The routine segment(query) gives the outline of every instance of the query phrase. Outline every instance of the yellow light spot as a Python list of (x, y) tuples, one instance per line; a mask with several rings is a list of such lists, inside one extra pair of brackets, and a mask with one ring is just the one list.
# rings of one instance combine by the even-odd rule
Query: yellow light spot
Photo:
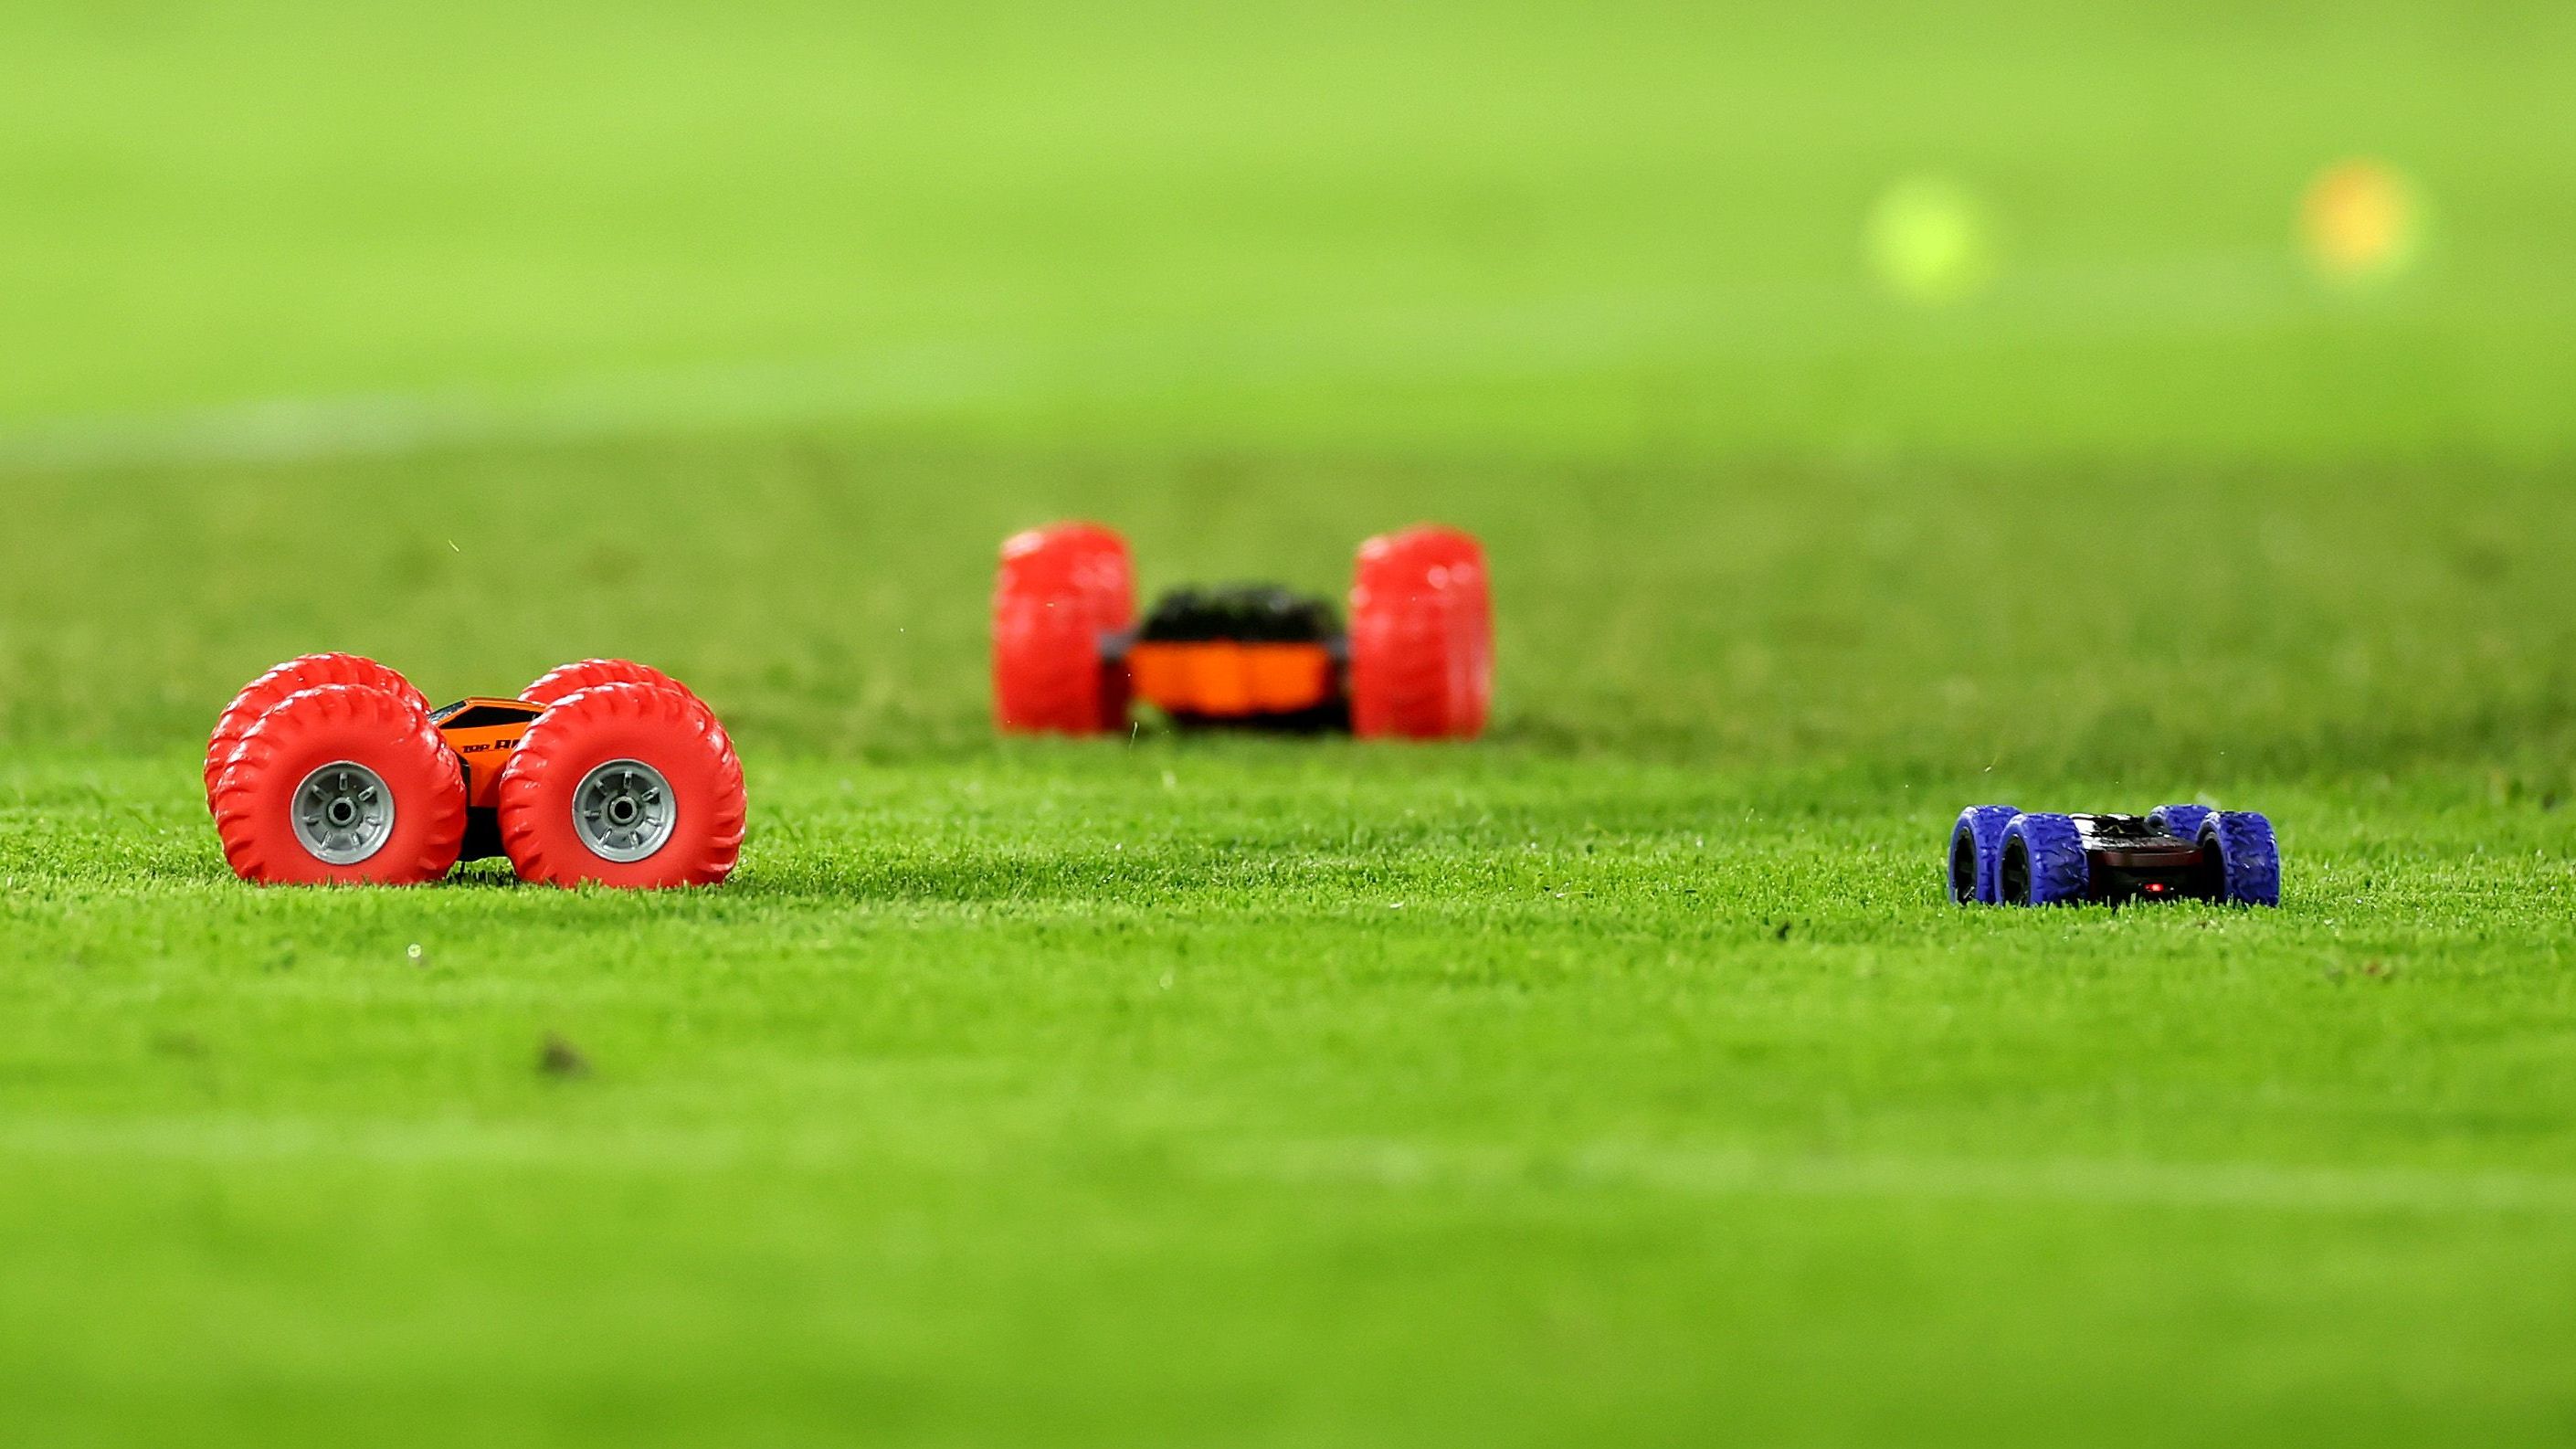
[(2305, 190), (2299, 209), (2299, 238), (2310, 265), (2327, 280), (2348, 285), (2384, 281), (2403, 271), (2415, 256), (2423, 229), (2422, 207), (2409, 181), (2395, 170), (2377, 161), (2357, 159), (2340, 162), (2321, 171)]
[(1934, 307), (1961, 301), (1981, 291), (1993, 277), (1996, 263), (1991, 229), (1974, 197), (1955, 183), (1937, 176), (1914, 176), (1896, 182), (1874, 203), (1864, 228), (1864, 252), (1871, 270), (1881, 284), (1902, 300)]

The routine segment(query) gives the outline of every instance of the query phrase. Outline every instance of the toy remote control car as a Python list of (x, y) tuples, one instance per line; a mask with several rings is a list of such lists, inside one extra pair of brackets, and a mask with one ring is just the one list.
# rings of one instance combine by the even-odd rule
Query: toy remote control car
[(1358, 551), (1346, 633), (1330, 600), (1264, 584), (1174, 590), (1136, 622), (1132, 566), (1124, 538), (1096, 524), (1066, 523), (1017, 534), (1003, 544), (992, 624), (995, 717), (1003, 731), (1096, 734), (1127, 729), (1132, 698), (1152, 703), (1176, 724), (1299, 730), (1347, 729), (1363, 737), (1472, 738), (1488, 717), (1492, 671), (1492, 614), (1483, 554), (1471, 535), (1428, 525), (1370, 539)]
[(505, 856), (521, 879), (568, 886), (585, 882), (643, 888), (714, 884), (732, 871), (744, 831), (747, 801), (741, 767), (723, 727), (691, 690), (656, 670), (623, 660), (587, 660), (550, 671), (514, 698), (474, 697), (435, 710), (401, 674), (362, 657), (326, 652), (282, 663), (247, 686), (220, 716), (204, 761), (207, 799), (229, 864), (243, 879), (259, 883), (418, 883), (441, 879), (458, 860)]
[(2200, 805), (2166, 805), (2144, 817), (2101, 814), (2024, 814), (2009, 805), (1968, 807), (1957, 819), (1949, 847), (1949, 891), (1956, 902), (2015, 905), (2180, 900), (2278, 906), (2281, 892), (2280, 860), (2273, 826), (2263, 814), (2214, 810)]

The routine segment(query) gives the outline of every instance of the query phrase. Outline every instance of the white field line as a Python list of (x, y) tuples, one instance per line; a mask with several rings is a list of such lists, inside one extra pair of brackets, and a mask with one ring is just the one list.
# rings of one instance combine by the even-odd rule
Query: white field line
[(1194, 387), (1266, 388), (1320, 380), (1500, 380), (1561, 375), (1607, 364), (1668, 364), (1696, 359), (1782, 361), (1868, 350), (1950, 350), (2023, 345), (2040, 338), (2224, 334), (2260, 330), (2306, 314), (2307, 303), (2263, 254), (2214, 256), (2163, 268), (2025, 274), (1980, 317), (1911, 317), (1851, 284), (1800, 283), (1654, 294), (1593, 294), (1510, 308), (1380, 310), (1254, 332), (1174, 329), (1049, 344), (1029, 339), (965, 340), (814, 357), (599, 375), (525, 387), (270, 399), (152, 414), (60, 419), (0, 430), (0, 470), (78, 472), (136, 466), (400, 455), (472, 443), (664, 436), (741, 426), (856, 423), (1015, 403), (1135, 401)]
[[(2502, 1214), (2576, 1216), (2576, 1175), (2492, 1170), (2311, 1166), (2253, 1162), (1805, 1155), (1599, 1142), (1552, 1153), (1356, 1139), (1219, 1148), (1183, 1170), (1215, 1180), (1405, 1191), (1644, 1189), (1686, 1198), (1973, 1202), (2315, 1214)], [(839, 1171), (897, 1145), (836, 1133), (774, 1135), (727, 1130), (608, 1132), (449, 1120), (328, 1123), (294, 1119), (211, 1117), (191, 1119), (23, 1118), (0, 1122), (0, 1160), (217, 1165), (285, 1162), (366, 1166), (449, 1165), (662, 1174), (758, 1169)], [(971, 1150), (947, 1163), (952, 1169), (992, 1163)]]
[(287, 1118), (208, 1117), (191, 1119), (22, 1119), (0, 1122), (0, 1160), (74, 1159), (126, 1163), (229, 1164), (291, 1162), (379, 1165), (455, 1164), (494, 1167), (527, 1166), (647, 1171), (714, 1171), (746, 1158), (740, 1138), (724, 1132), (574, 1132), (456, 1120), (330, 1123)]
[(2010, 1159), (1792, 1155), (1596, 1142), (1561, 1155), (1424, 1147), (1392, 1141), (1320, 1142), (1232, 1163), (1246, 1175), (1297, 1183), (1350, 1183), (1400, 1189), (1474, 1187), (1507, 1183), (1645, 1187), (1684, 1196), (2065, 1203), (2085, 1206), (2226, 1209), (2316, 1213), (2489, 1212), (2576, 1215), (2576, 1175), (2476, 1170), (2322, 1167), (2262, 1163), (2092, 1159)]
[(398, 456), (458, 445), (659, 436), (731, 426), (904, 417), (1025, 394), (1037, 354), (1024, 348), (950, 346), (888, 351), (864, 357), (608, 374), (509, 392), (462, 388), (420, 393), (277, 399), (150, 415), (74, 419), (0, 434), (0, 469), (77, 472), (142, 465), (299, 461), (351, 457)]

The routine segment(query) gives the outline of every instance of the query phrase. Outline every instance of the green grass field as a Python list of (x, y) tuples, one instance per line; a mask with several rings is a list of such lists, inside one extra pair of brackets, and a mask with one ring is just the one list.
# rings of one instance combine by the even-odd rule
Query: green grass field
[[(2064, 16), (1993, 2), (1944, 11), (1616, 7), (836, 8), (30, 10), (0, 18), (0, 500), (0, 1443), (2563, 1445), (2576, 1432), (2576, 397), (2566, 390), (2576, 26), (2536, 5)], [(230, 691), (277, 658), (328, 646), (378, 655), (440, 697), (514, 688), (565, 658), (631, 654), (689, 678), (734, 726), (754, 804), (741, 870), (720, 890), (659, 897), (520, 889), (493, 863), (424, 891), (254, 891), (226, 872), (198, 794), (197, 750)], [(1186, 737), (1000, 743), (985, 720), (985, 597), (1003, 533), (1065, 515), (1126, 527), (1147, 585), (1260, 575), (1337, 590), (1361, 534), (1431, 516), (1479, 531), (1497, 576), (1502, 680), (1490, 739), (1440, 748)], [(2281, 911), (1963, 912), (1939, 888), (1947, 821), (1970, 801), (2137, 810), (2193, 797), (2272, 813), (2289, 863)], [(2369, 291), (2320, 286), (2289, 242), (2299, 187), (2343, 155), (2385, 156), (2434, 204), (2420, 263)], [(1994, 285), (1948, 309), (1909, 308), (1872, 285), (1858, 240), (1873, 197), (1910, 173), (1949, 175), (1992, 213)]]

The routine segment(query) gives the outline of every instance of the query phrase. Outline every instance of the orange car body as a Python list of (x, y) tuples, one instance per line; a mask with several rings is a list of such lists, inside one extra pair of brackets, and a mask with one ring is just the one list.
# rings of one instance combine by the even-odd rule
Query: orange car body
[(499, 776), (531, 724), (543, 710), (523, 700), (492, 697), (471, 697), (437, 710), (431, 719), (450, 749), (455, 752), (465, 772), (469, 811), (494, 809)]
[(1130, 646), (1125, 656), (1135, 694), (1177, 718), (1231, 719), (1290, 714), (1325, 706), (1338, 698), (1337, 662), (1330, 648), (1321, 643), (1206, 641), (1140, 641)]

